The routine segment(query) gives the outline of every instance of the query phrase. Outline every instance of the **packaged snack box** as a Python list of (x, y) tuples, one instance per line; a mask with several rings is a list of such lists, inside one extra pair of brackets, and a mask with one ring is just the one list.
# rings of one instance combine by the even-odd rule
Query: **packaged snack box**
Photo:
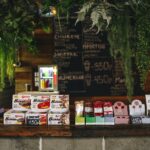
[(133, 100), (131, 104), (130, 103), (129, 108), (130, 116), (144, 116), (145, 114), (145, 105), (143, 104), (142, 103), (140, 100), (134, 99), (136, 100)]
[(70, 114), (68, 113), (53, 113), (49, 112), (48, 115), (48, 125), (69, 125), (70, 123)]
[(27, 112), (26, 113), (26, 124), (29, 125), (46, 125), (47, 123), (47, 112), (32, 112), (31, 110)]
[(25, 122), (25, 112), (17, 111), (11, 109), (9, 110), (8, 111), (4, 113), (4, 119), (3, 117), (4, 120), (3, 121), (5, 125), (23, 125)]
[(51, 95), (50, 98), (51, 106), (50, 107), (50, 111), (54, 113), (64, 113), (69, 111), (69, 95)]
[(23, 95), (19, 94), (21, 95), (13, 95), (12, 105), (12, 109), (18, 111), (28, 111), (31, 107), (31, 95)]
[(50, 96), (46, 95), (32, 95), (31, 98), (31, 110), (34, 112), (47, 112), (50, 108)]

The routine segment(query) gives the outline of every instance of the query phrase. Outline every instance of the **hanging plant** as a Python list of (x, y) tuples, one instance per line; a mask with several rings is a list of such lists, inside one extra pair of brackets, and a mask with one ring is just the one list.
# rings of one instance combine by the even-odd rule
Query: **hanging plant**
[(11, 83), (13, 83), (14, 75), (14, 69), (13, 64), (16, 63), (16, 53), (20, 48), (22, 46), (26, 46), (28, 51), (32, 52), (36, 52), (34, 38), (33, 32), (36, 27), (36, 13), (37, 7), (35, 2), (31, 0), (26, 0), (22, 1), (18, 0), (1, 0), (0, 3), (0, 31), (0, 82), (0, 89), (2, 90), (5, 86), (5, 81), (7, 77)]
[(139, 69), (141, 76), (141, 86), (145, 82), (146, 76), (150, 66), (150, 55), (149, 51), (150, 43), (150, 14), (150, 1), (146, 0), (124, 0), (126, 1), (116, 0), (111, 1), (103, 0), (87, 0), (82, 6), (78, 14), (77, 22), (84, 21), (87, 15), (90, 15), (91, 21), (92, 21), (91, 28), (97, 27), (97, 33), (104, 30), (108, 31), (108, 37), (110, 45), (110, 52), (115, 59), (119, 54), (122, 60), (122, 65), (125, 77), (125, 81), (127, 89), (127, 95), (132, 97), (134, 88), (134, 83), (132, 67), (132, 59), (134, 55), (136, 64)]

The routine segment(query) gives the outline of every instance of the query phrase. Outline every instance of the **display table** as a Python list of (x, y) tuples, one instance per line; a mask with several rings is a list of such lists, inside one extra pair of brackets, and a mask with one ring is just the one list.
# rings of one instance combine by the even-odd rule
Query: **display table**
[[(136, 136), (150, 136), (150, 125), (131, 125), (133, 124), (125, 125), (101, 125), (95, 126), (97, 125), (81, 126), (75, 126), (74, 123), (74, 101), (80, 99), (84, 100), (89, 99), (89, 98), (77, 97), (79, 98), (72, 98), (71, 97), (70, 102), (71, 126), (50, 126), (46, 125), (42, 126), (37, 126), (17, 125), (3, 125), (3, 120), (1, 117), (0, 122), (0, 136), (3, 137), (107, 137)], [(114, 101), (118, 101), (120, 100), (125, 102), (125, 101), (129, 103), (126, 96), (122, 96), (116, 97), (111, 96), (109, 97), (94, 97), (90, 98), (93, 102), (95, 100)], [(137, 99), (139, 99), (144, 100), (144, 96), (137, 96), (132, 98)]]

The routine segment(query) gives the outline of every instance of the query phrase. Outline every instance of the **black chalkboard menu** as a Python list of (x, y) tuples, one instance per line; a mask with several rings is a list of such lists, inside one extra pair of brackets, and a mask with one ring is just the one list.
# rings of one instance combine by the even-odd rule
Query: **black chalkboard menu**
[[(88, 18), (82, 23), (75, 25), (76, 19), (76, 13), (72, 13), (72, 15), (67, 19), (66, 17), (62, 17), (59, 19), (55, 18), (55, 38), (54, 42), (55, 46), (54, 59), (54, 63), (58, 65), (59, 79), (59, 91), (62, 93), (68, 93), (72, 95), (96, 96), (97, 95), (101, 96), (108, 95), (126, 95), (125, 79), (123, 74), (121, 60), (120, 58), (113, 59), (110, 55), (109, 50), (109, 44), (107, 38), (107, 32), (101, 32), (96, 35), (96, 28), (89, 29), (90, 19)], [(135, 90), (139, 93), (141, 90)], [(138, 88), (139, 89), (140, 85)]]

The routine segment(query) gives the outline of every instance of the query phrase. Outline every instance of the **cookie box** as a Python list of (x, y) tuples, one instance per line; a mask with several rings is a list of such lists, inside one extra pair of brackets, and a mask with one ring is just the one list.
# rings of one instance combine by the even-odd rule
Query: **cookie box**
[(47, 112), (35, 112), (30, 111), (26, 112), (26, 124), (29, 125), (46, 125), (47, 123)]
[(31, 98), (31, 110), (34, 112), (47, 112), (50, 108), (50, 96), (46, 95), (32, 95)]
[(70, 123), (70, 114), (68, 113), (50, 113), (52, 112), (48, 113), (48, 125), (69, 125)]
[(4, 113), (4, 116), (3, 121), (5, 125), (23, 125), (25, 122), (25, 112), (17, 111), (11, 109), (9, 110), (8, 111)]
[(50, 111), (54, 113), (64, 113), (69, 111), (69, 95), (51, 95), (50, 98), (51, 106), (50, 107)]
[(18, 111), (28, 111), (31, 107), (31, 96), (29, 95), (13, 95), (12, 105), (12, 109)]

